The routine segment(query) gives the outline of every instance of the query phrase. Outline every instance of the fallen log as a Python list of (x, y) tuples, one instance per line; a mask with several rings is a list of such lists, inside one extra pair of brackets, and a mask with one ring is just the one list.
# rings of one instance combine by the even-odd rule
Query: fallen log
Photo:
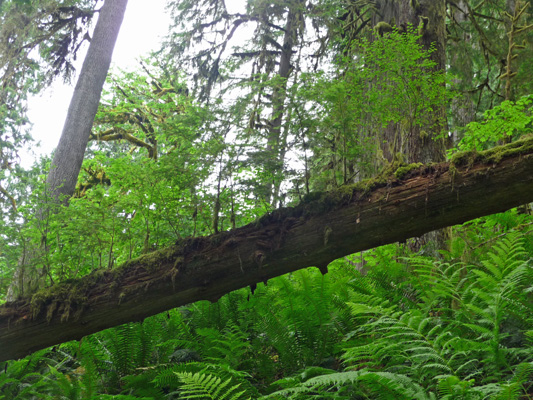
[(314, 194), (294, 208), (279, 209), (244, 227), (210, 236), (183, 240), (170, 247), (137, 258), (111, 271), (98, 271), (73, 282), (64, 283), (42, 290), (31, 297), (4, 304), (0, 309), (0, 361), (24, 356), (33, 351), (74, 339), (123, 323), (140, 320), (163, 311), (200, 300), (215, 301), (228, 292), (306, 267), (315, 266), (326, 272), (328, 263), (345, 255), (418, 236), (427, 232), (505, 210), (533, 201), (533, 136), (525, 139), (481, 153), (474, 152), (458, 154), (448, 163), (402, 166), (392, 173), (329, 193)]

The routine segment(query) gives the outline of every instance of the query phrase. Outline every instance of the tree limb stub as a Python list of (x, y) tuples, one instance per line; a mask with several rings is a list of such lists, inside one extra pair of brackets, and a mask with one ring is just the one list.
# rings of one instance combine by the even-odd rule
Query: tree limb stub
[(463, 153), (453, 158), (451, 163), (403, 167), (387, 178), (382, 177), (330, 193), (318, 194), (296, 207), (279, 209), (244, 227), (212, 236), (184, 240), (171, 247), (132, 260), (112, 271), (99, 271), (73, 282), (60, 284), (37, 293), (32, 298), (4, 304), (0, 309), (0, 361), (24, 356), (33, 351), (74, 339), (123, 323), (140, 320), (163, 311), (200, 300), (215, 301), (228, 292), (306, 267), (316, 266), (325, 271), (328, 263), (345, 255), (413, 237), (443, 227), (461, 223), (481, 216), (504, 211), (515, 206), (533, 201), (533, 136), (483, 153)]

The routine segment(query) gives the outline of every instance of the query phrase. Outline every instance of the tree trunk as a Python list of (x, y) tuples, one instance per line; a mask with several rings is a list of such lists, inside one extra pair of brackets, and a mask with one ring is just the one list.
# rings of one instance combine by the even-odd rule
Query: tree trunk
[[(399, 29), (406, 30), (409, 25), (420, 30), (422, 36), (421, 41), (427, 51), (432, 45), (435, 49), (431, 54), (430, 59), (436, 63), (435, 69), (444, 71), (446, 66), (446, 5), (445, 0), (402, 0), (393, 2), (379, 2), (380, 8), (374, 17), (373, 23), (374, 27), (381, 21), (388, 23), (394, 22)], [(415, 126), (407, 132), (398, 124), (391, 124), (385, 129), (383, 153), (389, 161), (392, 161), (396, 153), (403, 149), (404, 160), (409, 163), (422, 162), (422, 163), (441, 162), (445, 160), (446, 138), (437, 139), (436, 136), (442, 134), (446, 128), (446, 111), (443, 104), (434, 108), (434, 118), (428, 122), (428, 126)], [(394, 139), (399, 135), (399, 140)]]
[[(293, 0), (289, 2), (287, 19), (279, 63), (279, 67), (272, 96), (272, 103), (273, 109), (270, 123), (268, 140), (267, 145), (267, 151), (271, 156), (271, 163), (274, 167), (272, 174), (276, 177), (283, 169), (286, 149), (284, 149), (286, 140), (282, 139), (282, 124), (286, 111), (286, 104), (288, 81), (293, 69), (291, 62), (292, 55), (295, 47), (298, 42), (298, 35), (302, 21), (303, 4), (302, 0)], [(269, 187), (270, 202), (274, 208), (278, 202), (279, 190), (281, 182), (275, 179)]]
[(325, 274), (329, 262), (346, 255), (408, 238), (485, 215), (498, 212), (533, 201), (533, 137), (525, 139), (478, 154), (468, 153), (456, 158), (453, 164), (443, 163), (397, 170), (394, 176), (383, 177), (319, 196), (316, 200), (303, 203), (296, 207), (280, 209), (245, 227), (211, 236), (184, 240), (171, 247), (132, 260), (114, 270), (99, 271), (73, 282), (57, 285), (37, 293), (31, 297), (0, 306), (0, 361), (23, 356), (33, 351), (74, 339), (130, 321), (138, 321), (162, 311), (200, 300), (216, 300), (230, 291), (268, 280), (279, 275), (310, 266), (318, 266)]
[[(449, 72), (453, 75), (458, 75), (454, 80), (454, 85), (460, 88), (461, 81), (466, 83), (467, 89), (462, 90), (461, 95), (453, 97), (450, 103), (452, 119), (449, 124), (452, 126), (452, 137), (449, 139), (454, 143), (459, 142), (463, 136), (464, 128), (471, 122), (475, 121), (476, 117), (476, 103), (474, 99), (476, 92), (471, 86), (474, 81), (475, 72), (472, 57), (466, 56), (464, 51), (460, 48), (475, 46), (470, 33), (463, 30), (457, 29), (455, 40), (449, 43), (448, 49), (450, 68)], [(466, 4), (466, 0), (459, 0), (451, 11), (456, 25), (460, 25), (465, 24), (468, 20), (468, 8)]]
[(94, 33), (75, 88), (59, 143), (55, 152), (51, 168), (47, 178), (47, 186), (54, 202), (65, 202), (73, 194), (100, 99), (102, 90), (110, 65), (115, 44), (127, 5), (128, 0), (106, 0), (101, 9)]

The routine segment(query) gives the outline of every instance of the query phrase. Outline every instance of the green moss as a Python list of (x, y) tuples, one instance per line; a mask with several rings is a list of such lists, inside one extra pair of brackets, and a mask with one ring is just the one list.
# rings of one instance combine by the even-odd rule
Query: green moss
[(170, 260), (174, 260), (175, 256), (181, 252), (183, 244), (177, 244), (175, 245), (164, 248), (148, 253), (142, 255), (137, 258), (127, 261), (112, 271), (117, 276), (121, 275), (124, 271), (128, 271), (133, 268), (139, 267), (143, 267), (149, 272), (153, 272), (159, 269), (163, 265)]
[(328, 193), (325, 192), (318, 191), (316, 192), (312, 192), (308, 194), (305, 195), (302, 200), (302, 203), (309, 203), (314, 201), (321, 200), (319, 199)]
[(414, 163), (398, 167), (394, 173), (395, 177), (400, 180), (405, 178), (410, 172), (419, 168), (424, 164), (421, 163)]
[(392, 32), (395, 29), (391, 25), (383, 21), (379, 21), (374, 27), (375, 30), (382, 36), (386, 33)]
[(352, 184), (342, 186), (335, 190), (330, 192), (320, 192), (312, 193), (305, 197), (301, 203), (293, 210), (292, 215), (308, 217), (314, 215), (319, 215), (330, 211), (335, 208), (349, 203), (355, 200), (360, 200), (366, 197), (373, 191), (378, 188), (386, 186), (392, 182), (405, 178), (409, 172), (413, 171), (421, 167), (422, 163), (417, 163), (406, 165), (399, 162), (395, 162), (385, 167), (381, 173), (375, 177)]
[(397, 162), (389, 165), (377, 176), (352, 184), (342, 186), (330, 192), (314, 192), (306, 195), (302, 201), (294, 210), (291, 214), (295, 216), (303, 214), (304, 216), (317, 215), (330, 211), (337, 207), (348, 203), (355, 199), (359, 200), (365, 197), (371, 192), (376, 189), (388, 185), (392, 180), (403, 179), (407, 174), (423, 165), (419, 163), (406, 165)]
[(480, 161), (487, 163), (498, 163), (503, 159), (519, 155), (533, 152), (533, 135), (529, 135), (521, 139), (503, 146), (498, 146), (480, 153)]
[[(405, 179), (413, 172), (423, 167), (422, 163), (403, 164), (397, 161), (386, 166), (380, 174), (373, 178), (362, 181), (355, 184), (343, 186), (333, 192), (318, 192), (309, 194), (294, 210), (294, 214), (302, 215), (306, 217), (322, 214), (351, 201), (363, 199), (371, 192), (399, 180)], [(490, 163), (496, 163), (505, 158), (533, 152), (533, 135), (504, 146), (500, 146), (483, 152), (470, 151), (457, 153), (451, 157), (449, 169), (453, 181), (458, 172), (458, 167), (472, 165), (477, 162)], [(429, 165), (423, 171), (433, 171), (438, 165)]]
[(475, 151), (462, 151), (464, 152), (459, 152), (454, 154), (450, 159), (450, 165), (452, 165), (456, 167), (459, 166), (469, 166), (473, 164), (476, 160), (477, 155), (479, 154)]
[(84, 308), (87, 301), (86, 290), (89, 279), (83, 279), (78, 281), (68, 281), (46, 288), (40, 290), (32, 296), (30, 303), (30, 308), (33, 318), (37, 318), (41, 313), (46, 312), (46, 320), (50, 322), (56, 313), (60, 314), (62, 322), (68, 320), (73, 313), (76, 318), (80, 316)]
[(485, 164), (494, 163), (498, 163), (503, 159), (519, 155), (533, 152), (533, 134), (530, 134), (514, 142), (483, 151), (479, 152), (475, 151), (467, 151), (455, 153), (450, 159), (450, 165), (459, 166), (468, 166), (472, 165), (476, 162), (487, 163)]
[[(183, 254), (190, 241), (181, 241), (180, 243), (142, 256), (128, 261), (113, 270), (97, 271), (78, 280), (69, 280), (40, 290), (33, 295), (29, 301), (30, 311), (34, 319), (45, 313), (47, 321), (51, 321), (56, 315), (60, 315), (62, 322), (71, 318), (78, 318), (86, 307), (88, 299), (87, 292), (102, 280), (108, 283), (109, 294), (113, 296), (118, 295), (119, 303), (129, 296), (134, 289), (122, 288), (120, 284), (121, 278), (126, 274), (135, 274), (137, 270), (152, 273), (171, 261), (174, 265), (173, 280), (183, 264)], [(144, 286), (144, 290), (148, 289), (149, 282)]]

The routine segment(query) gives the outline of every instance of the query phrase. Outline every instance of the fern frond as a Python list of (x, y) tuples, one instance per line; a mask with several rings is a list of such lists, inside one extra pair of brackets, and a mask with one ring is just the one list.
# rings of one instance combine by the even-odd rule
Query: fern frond
[(381, 372), (371, 372), (362, 374), (359, 380), (362, 384), (369, 388), (376, 399), (389, 399), (422, 400), (435, 400), (436, 398), (433, 393), (427, 393), (422, 387), (406, 376), (396, 374)]
[(435, 396), (430, 393), (426, 393), (423, 388), (406, 376), (397, 374), (381, 372), (371, 372), (364, 370), (359, 371), (351, 371), (322, 375), (303, 382), (299, 387), (278, 391), (264, 398), (271, 398), (279, 396), (287, 396), (291, 397), (302, 393), (335, 388), (339, 390), (344, 387), (351, 385), (356, 385), (352, 390), (352, 395), (356, 396), (358, 392), (360, 395), (366, 391), (370, 391), (373, 398), (377, 399), (434, 400)]
[(182, 384), (180, 388), (180, 397), (187, 399), (207, 398), (213, 400), (233, 400), (250, 399), (245, 390), (240, 390), (240, 384), (232, 385), (231, 379), (224, 380), (214, 375), (201, 373), (177, 372), (176, 374)]

